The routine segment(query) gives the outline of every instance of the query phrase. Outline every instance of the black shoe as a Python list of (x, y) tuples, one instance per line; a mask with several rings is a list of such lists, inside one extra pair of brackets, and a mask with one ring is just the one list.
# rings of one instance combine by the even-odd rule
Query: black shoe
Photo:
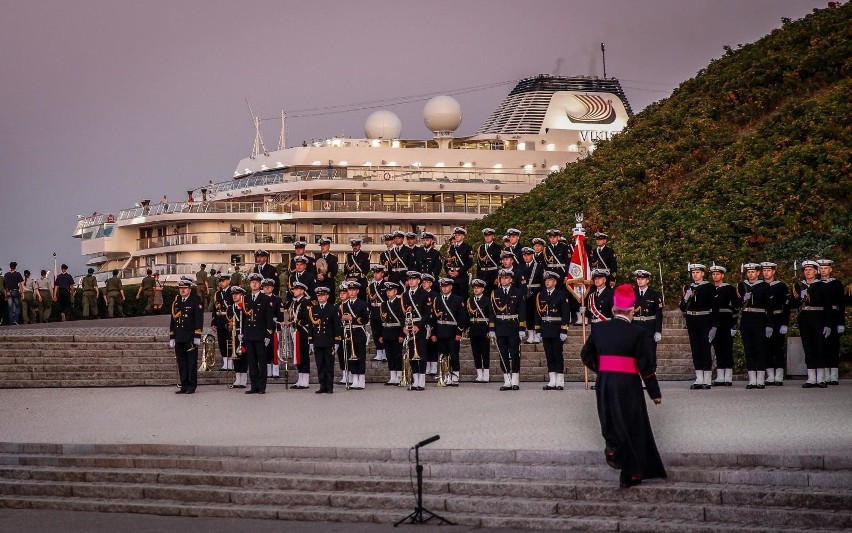
[(700, 384), (694, 383), (688, 388), (691, 390), (703, 390), (703, 384)]
[(450, 387), (458, 387), (459, 385), (459, 384), (454, 382), (452, 383), (447, 383), (446, 385)]
[(323, 394), (327, 391), (323, 389), (318, 389), (320, 390), (315, 391), (315, 394)]
[(519, 386), (517, 385), (513, 385), (512, 388), (512, 390), (517, 390), (515, 391), (519, 390)]
[(828, 382), (828, 385), (836, 386), (839, 385), (839, 381), (833, 381), (833, 380)]
[(755, 386), (757, 389), (761, 390), (765, 389), (765, 385), (761, 385), (759, 384)]
[(757, 385), (751, 384), (747, 384), (746, 388), (747, 390), (751, 390), (757, 388)]
[(197, 391), (193, 390), (188, 390), (184, 393), (187, 394), (193, 394)]
[(802, 388), (806, 388), (806, 389), (810, 388), (814, 388), (818, 386), (816, 383), (812, 383), (806, 382), (803, 385), (802, 383)]
[(704, 390), (711, 390), (712, 386), (708, 384), (704, 384), (703, 387)]
[(333, 390), (328, 390), (324, 392), (327, 394), (333, 394)]
[(396, 386), (399, 384), (388, 382), (387, 382), (383, 385), (388, 386)]
[(226, 371), (229, 369), (225, 368), (219, 368), (218, 371)]
[(258, 392), (250, 388), (250, 390), (245, 391), (244, 394), (255, 394)]
[(604, 452), (605, 454), (605, 461), (611, 468), (616, 469), (620, 469), (621, 467), (617, 460), (615, 451), (607, 448)]
[(782, 381), (775, 381), (774, 384), (774, 386), (783, 386), (784, 384), (784, 382)]
[(557, 386), (556, 389), (557, 390), (561, 391), (565, 389), (564, 388), (563, 386)]
[(186, 390), (182, 389), (178, 389), (180, 390), (175, 391), (175, 394), (185, 394), (186, 392)]
[(423, 387), (417, 387), (416, 390), (419, 391), (423, 391), (426, 389)]
[(590, 386), (590, 390), (596, 390), (596, 386), (597, 385), (593, 384)]
[(514, 388), (510, 385), (506, 386), (506, 385), (502, 386), (501, 386), (499, 390), (502, 391), (508, 391), (513, 389)]
[(828, 386), (829, 385), (825, 382), (819, 382), (817, 385), (818, 388), (827, 388)]
[(726, 386), (726, 382), (714, 380), (712, 383), (713, 386)]
[(262, 391), (257, 391), (257, 394), (265, 394), (265, 390), (260, 390)]
[(556, 390), (556, 387), (554, 386), (546, 385), (542, 387), (542, 390), (548, 391), (551, 390)]

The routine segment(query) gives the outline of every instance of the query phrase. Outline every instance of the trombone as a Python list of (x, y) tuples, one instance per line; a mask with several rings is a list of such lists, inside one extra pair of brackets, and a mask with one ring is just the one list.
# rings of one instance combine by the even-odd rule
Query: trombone
[(343, 309), (344, 304), (340, 304), (340, 308), (341, 316), (349, 315), (349, 320), (344, 320), (343, 340), (342, 345), (344, 360), (344, 372), (345, 386), (346, 390), (349, 390), (351, 380), (349, 374), (349, 361), (357, 361), (358, 359), (355, 349), (352, 320), (352, 313), (346, 313)]
[(400, 387), (407, 387), (410, 391), (412, 384), (412, 378), (413, 376), (411, 364), (411, 358), (409, 357), (408, 350), (409, 343), (413, 341), (414, 345), (415, 354), (414, 358), (419, 359), (417, 352), (416, 343), (413, 333), (413, 316), (410, 310), (405, 312), (405, 331), (406, 333), (403, 345), (402, 356), (403, 369), (399, 384)]

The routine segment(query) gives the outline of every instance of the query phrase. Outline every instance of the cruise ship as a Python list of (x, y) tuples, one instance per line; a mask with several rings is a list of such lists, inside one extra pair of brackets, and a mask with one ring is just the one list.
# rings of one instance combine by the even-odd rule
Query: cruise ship
[(73, 236), (81, 240), (81, 251), (102, 282), (116, 268), (128, 283), (137, 282), (149, 267), (175, 282), (182, 274), (194, 274), (202, 263), (221, 272), (254, 261), (254, 251), (259, 248), (269, 251), (271, 264), (289, 264), (296, 240), (308, 242), (307, 253), (319, 251), (318, 239), (331, 238), (331, 250), (342, 260), (352, 238), (360, 238), (374, 262), (385, 248), (382, 235), (394, 231), (433, 232), (442, 244), (457, 226), (466, 226), (541, 183), (549, 174), (593, 152), (596, 140), (607, 139), (624, 129), (632, 112), (617, 78), (540, 75), (520, 80), (476, 132), (467, 136), (455, 135), (463, 116), (460, 104), (450, 96), (435, 96), (423, 108), (424, 125), (434, 134), (430, 139), (402, 139), (402, 121), (389, 109), (378, 110), (366, 117), (364, 138), (334, 137), (297, 146), (284, 146), (283, 135), (277, 150), (267, 150), (260, 135), (259, 119), (255, 118), (256, 138), (253, 153), (239, 162), (230, 178), (189, 185), (186, 198), (176, 202), (143, 200), (118, 211), (79, 218)]

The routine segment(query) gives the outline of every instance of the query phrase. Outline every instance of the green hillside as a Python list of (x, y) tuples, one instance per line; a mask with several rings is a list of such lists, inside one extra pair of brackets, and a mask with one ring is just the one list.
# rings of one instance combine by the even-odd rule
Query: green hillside
[(715, 262), (737, 271), (741, 262), (773, 260), (779, 263), (781, 279), (790, 280), (793, 261), (825, 255), (837, 261), (835, 272), (847, 280), (852, 274), (852, 129), (852, 3), (835, 8), (821, 9), (798, 21), (782, 20), (782, 27), (754, 43), (725, 49), (723, 56), (680, 85), (669, 98), (652, 105), (631, 119), (626, 130), (611, 141), (600, 142), (593, 155), (549, 177), (542, 185), (475, 224), (473, 236), (483, 227), (521, 227), (525, 242), (552, 226), (571, 231), (575, 212), (584, 212), (587, 232), (602, 229), (610, 233), (622, 273), (641, 267), (656, 272), (661, 261), (668, 291), (686, 280), (686, 262)]

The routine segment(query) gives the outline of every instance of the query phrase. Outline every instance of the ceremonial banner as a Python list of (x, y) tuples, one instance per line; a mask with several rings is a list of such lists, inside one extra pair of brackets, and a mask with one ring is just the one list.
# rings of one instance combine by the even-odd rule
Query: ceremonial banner
[(301, 349), (300, 351), (299, 333), (298, 329), (294, 328), (293, 334), (293, 363), (297, 365), (301, 363), (302, 358)]
[(566, 276), (566, 286), (574, 298), (582, 304), (587, 291), (587, 286), (591, 281), (589, 262), (585, 242), (585, 231), (582, 226), (582, 214), (576, 216), (577, 224), (573, 231), (573, 236), (574, 242), (572, 255)]

